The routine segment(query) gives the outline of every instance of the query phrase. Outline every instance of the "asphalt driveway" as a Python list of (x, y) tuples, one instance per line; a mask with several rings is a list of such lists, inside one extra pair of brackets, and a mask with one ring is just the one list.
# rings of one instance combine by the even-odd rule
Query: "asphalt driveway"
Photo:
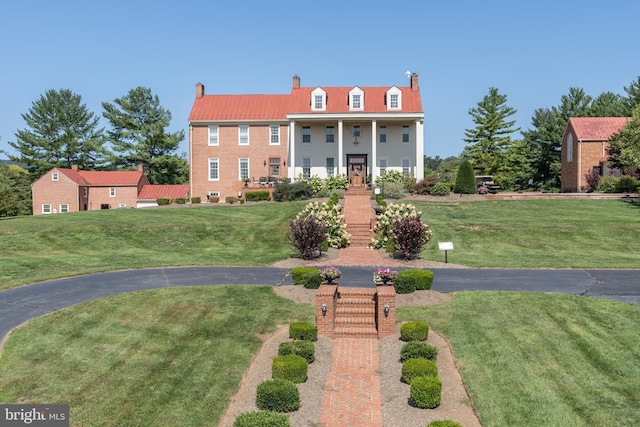
[[(232, 284), (267, 285), (272, 286), (291, 284), (290, 269), (264, 267), (181, 267), (118, 271), (49, 281), (7, 290), (0, 292), (0, 339), (4, 338), (12, 329), (28, 320), (63, 308), (94, 299), (133, 291), (169, 287)], [(636, 304), (640, 304), (640, 270), (575, 270), (459, 269), (434, 268), (433, 290), (446, 293), (467, 290), (490, 290), (550, 292), (592, 297), (606, 298)], [(344, 276), (339, 280), (340, 286), (361, 287), (374, 287), (371, 267), (340, 267)]]

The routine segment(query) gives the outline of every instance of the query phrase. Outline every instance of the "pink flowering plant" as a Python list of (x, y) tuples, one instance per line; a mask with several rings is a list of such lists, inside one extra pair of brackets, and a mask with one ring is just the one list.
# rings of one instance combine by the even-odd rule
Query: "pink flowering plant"
[(391, 281), (397, 277), (398, 273), (398, 272), (389, 268), (379, 268), (374, 271), (373, 275), (374, 279), (374, 282), (386, 282)]
[(335, 267), (328, 267), (320, 271), (320, 274), (322, 278), (328, 282), (332, 282), (332, 281), (342, 277), (342, 272), (341, 274), (340, 270)]

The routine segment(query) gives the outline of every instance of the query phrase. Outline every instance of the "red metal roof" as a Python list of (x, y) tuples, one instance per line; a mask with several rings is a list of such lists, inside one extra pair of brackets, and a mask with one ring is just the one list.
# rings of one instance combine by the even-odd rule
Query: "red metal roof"
[(218, 121), (275, 120), (286, 120), (287, 114), (334, 113), (385, 113), (390, 112), (413, 113), (423, 113), (419, 91), (412, 91), (410, 87), (398, 87), (402, 92), (402, 110), (388, 110), (386, 103), (386, 93), (391, 87), (359, 87), (364, 93), (364, 111), (350, 111), (348, 101), (350, 92), (354, 87), (321, 87), (327, 94), (327, 104), (326, 111), (311, 111), (311, 92), (317, 87), (305, 87), (295, 89), (288, 95), (204, 95), (200, 98), (196, 98), (189, 116), (189, 121), (199, 121), (203, 120)]
[(143, 176), (143, 172), (137, 171), (89, 171), (79, 170), (78, 174), (87, 181), (91, 185), (102, 185), (106, 186), (111, 185), (138, 185)]
[(138, 200), (154, 200), (160, 198), (168, 198), (172, 199), (181, 198), (185, 198), (189, 195), (190, 187), (188, 184), (178, 185), (154, 185), (148, 184), (143, 186), (138, 196)]
[(70, 179), (77, 184), (82, 185), (90, 185), (79, 173), (77, 170), (68, 169), (60, 168), (54, 168), (58, 171), (69, 178)]
[(613, 135), (621, 130), (631, 118), (629, 117), (571, 117), (569, 122), (573, 128), (576, 135), (579, 140), (588, 141), (608, 141)]

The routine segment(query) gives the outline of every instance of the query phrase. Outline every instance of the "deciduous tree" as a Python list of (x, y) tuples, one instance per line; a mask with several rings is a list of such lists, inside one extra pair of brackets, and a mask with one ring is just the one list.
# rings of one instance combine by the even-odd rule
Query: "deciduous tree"
[(612, 137), (608, 151), (613, 166), (619, 168), (629, 174), (637, 175), (640, 170), (640, 104), (633, 110), (632, 119), (622, 129), (621, 131)]

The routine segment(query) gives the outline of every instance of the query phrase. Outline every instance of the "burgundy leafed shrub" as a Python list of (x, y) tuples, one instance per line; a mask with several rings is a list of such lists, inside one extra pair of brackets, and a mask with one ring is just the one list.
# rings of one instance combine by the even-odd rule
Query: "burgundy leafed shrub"
[(427, 226), (421, 222), (420, 217), (410, 216), (394, 219), (392, 227), (395, 243), (394, 253), (396, 257), (406, 259), (415, 259), (420, 253), (423, 246), (428, 242), (427, 235)]
[(299, 218), (290, 222), (290, 227), (292, 232), (291, 239), (292, 245), (296, 248), (303, 259), (308, 260), (313, 258), (316, 253), (320, 251), (322, 242), (327, 238), (326, 231), (326, 226), (321, 222), (316, 219), (315, 215), (312, 214), (305, 218)]

